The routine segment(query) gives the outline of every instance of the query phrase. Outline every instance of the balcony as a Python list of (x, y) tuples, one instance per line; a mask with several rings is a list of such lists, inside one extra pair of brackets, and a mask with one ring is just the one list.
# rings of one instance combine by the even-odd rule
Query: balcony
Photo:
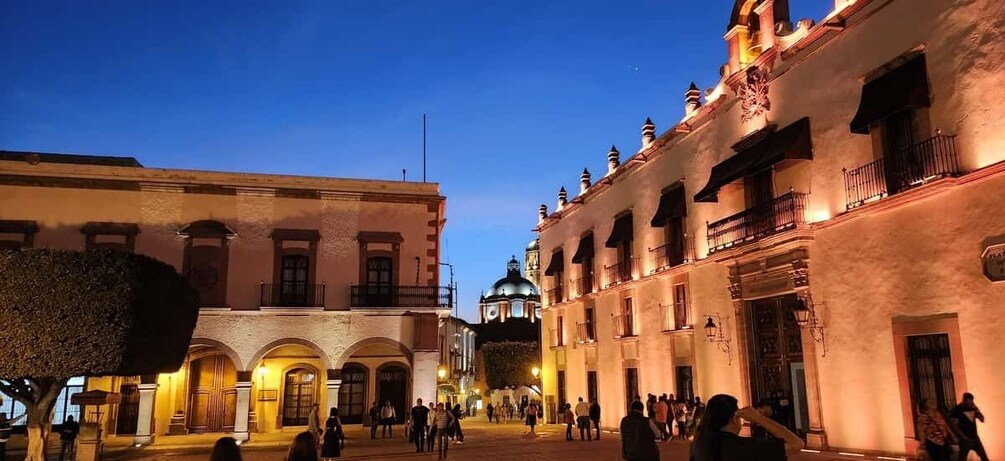
[(558, 304), (564, 301), (564, 288), (562, 285), (558, 285), (558, 286), (546, 291), (546, 296), (549, 305), (553, 305)]
[(451, 308), (453, 299), (450, 287), (426, 286), (401, 286), (379, 285), (364, 285), (362, 286), (352, 286), (350, 294), (350, 307), (357, 308)]
[(560, 329), (550, 329), (550, 344), (552, 348), (557, 348), (565, 346), (564, 335), (563, 331)]
[(613, 265), (604, 267), (606, 282), (605, 288), (607, 288), (633, 280), (637, 271), (638, 263), (638, 259), (633, 257), (630, 261), (621, 261)]
[(934, 180), (962, 173), (955, 142), (955, 135), (937, 135), (898, 152), (851, 170), (843, 170), (846, 195), (846, 209), (850, 210), (893, 194), (919, 186)]
[(635, 328), (633, 316), (627, 315), (612, 316), (614, 328), (614, 338), (625, 338), (638, 336)]
[(596, 291), (595, 282), (595, 278), (592, 272), (571, 281), (571, 285), (575, 291), (577, 297), (579, 297)]
[(576, 335), (577, 342), (581, 343), (592, 343), (596, 341), (595, 326), (591, 323), (577, 323), (576, 326), (577, 337)]
[(672, 303), (674, 304), (660, 305), (662, 320), (661, 331), (666, 332), (682, 331), (693, 330), (693, 324), (691, 320), (690, 307), (685, 303)]
[(718, 221), (708, 224), (707, 235), (710, 253), (759, 240), (765, 237), (794, 228), (805, 221), (806, 193), (790, 192), (779, 197)]
[(260, 283), (260, 307), (324, 307), (325, 293), (325, 284), (312, 284), (305, 282), (282, 282), (278, 284)]
[(682, 245), (676, 246), (670, 243), (649, 250), (650, 261), (653, 268), (651, 273), (657, 273), (687, 263), (695, 261), (694, 239), (693, 236), (684, 235)]

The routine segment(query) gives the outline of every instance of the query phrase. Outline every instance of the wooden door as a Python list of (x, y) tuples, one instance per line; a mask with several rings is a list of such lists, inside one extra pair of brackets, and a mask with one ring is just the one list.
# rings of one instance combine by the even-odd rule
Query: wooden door
[(236, 417), (236, 369), (227, 357), (223, 355), (214, 355), (191, 361), (190, 368), (189, 429), (196, 433), (209, 432), (224, 432), (233, 430)]
[(309, 422), (309, 416), (316, 399), (316, 384), (314, 372), (303, 368), (288, 371), (285, 376), (285, 383), (283, 397), (283, 413), (282, 422), (283, 426), (306, 426)]
[(308, 284), (309, 278), (309, 258), (307, 255), (295, 254), (290, 255), (284, 255), (281, 260), (280, 285), (280, 301), (282, 306), (305, 306), (308, 304), (310, 289)]
[(800, 403), (794, 400), (793, 383), (794, 379), (791, 364), (803, 362), (801, 332), (793, 314), (793, 307), (799, 302), (794, 294), (765, 299), (750, 302), (751, 353), (751, 394), (754, 402), (765, 399), (771, 401), (775, 414), (773, 419), (795, 431), (797, 428), (795, 416), (795, 406)]

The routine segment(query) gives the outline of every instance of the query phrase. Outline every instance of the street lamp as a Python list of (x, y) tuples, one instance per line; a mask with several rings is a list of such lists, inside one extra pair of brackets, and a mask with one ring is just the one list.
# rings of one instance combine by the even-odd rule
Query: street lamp
[[(731, 366), (731, 340), (725, 336), (723, 321), (722, 317), (717, 312), (707, 316), (707, 321), (704, 327), (707, 342), (715, 343), (720, 350), (727, 355), (727, 363)], [(718, 319), (718, 325), (716, 321)]]
[(439, 378), (442, 380), (445, 379), (446, 375), (447, 375), (447, 371), (445, 367), (441, 365), (438, 369), (437, 373)]
[(538, 377), (540, 373), (540, 369), (536, 366), (535, 365), (532, 369), (532, 375), (536, 378)]
[(793, 315), (798, 326), (807, 330), (814, 341), (821, 344), (823, 348), (823, 353), (826, 357), (827, 347), (824, 329), (819, 320), (816, 313), (815, 305), (808, 294), (804, 297), (799, 299), (797, 303), (793, 308)]

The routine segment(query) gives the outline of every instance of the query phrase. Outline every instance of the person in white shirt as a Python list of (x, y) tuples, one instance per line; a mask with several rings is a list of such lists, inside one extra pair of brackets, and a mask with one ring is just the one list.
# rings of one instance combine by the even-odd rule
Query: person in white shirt
[(438, 453), (438, 459), (446, 459), (449, 444), (449, 433), (448, 429), (456, 423), (452, 412), (446, 411), (443, 403), (437, 403), (431, 424), (431, 427), (435, 428), (436, 434)]
[(580, 440), (582, 441), (587, 440), (592, 441), (592, 433), (590, 429), (590, 405), (584, 401), (583, 397), (580, 397), (575, 408), (575, 413), (580, 434)]
[(396, 419), (396, 414), (395, 409), (391, 402), (392, 401), (386, 401), (380, 412), (382, 428), (382, 435), (384, 438), (391, 437), (393, 438), (393, 425)]

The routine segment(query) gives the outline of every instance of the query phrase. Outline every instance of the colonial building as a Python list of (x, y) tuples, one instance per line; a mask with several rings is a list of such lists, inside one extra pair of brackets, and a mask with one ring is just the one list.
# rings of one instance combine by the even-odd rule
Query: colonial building
[(179, 371), (155, 376), (88, 378), (85, 387), (122, 393), (122, 403), (111, 407), (103, 429), (108, 438), (146, 444), (156, 437), (196, 433), (228, 433), (242, 441), (257, 433), (295, 431), (306, 425), (311, 406), (338, 407), (345, 423), (359, 423), (371, 401), (392, 401), (402, 418), (413, 398), (434, 399), (437, 391), (438, 317), (449, 315), (451, 292), (439, 284), (439, 259), (445, 200), (436, 184), (144, 168), (134, 158), (0, 152), (0, 239), (5, 247), (45, 247), (65, 249), (107, 248), (142, 253), (174, 265), (200, 293), (202, 307), (187, 360)]
[(467, 397), (478, 393), (474, 392), (475, 372), (475, 353), (476, 333), (470, 324), (459, 318), (452, 316), (440, 319), (439, 338), (440, 366), (437, 371), (439, 395), (437, 400), (455, 404), (467, 405)]
[[(686, 398), (729, 392), (746, 405), (763, 398), (772, 399), (781, 418), (813, 447), (894, 456), (916, 452), (916, 408), (921, 399), (933, 399), (945, 409), (971, 391), (985, 414), (1005, 414), (1005, 376), (999, 363), (1005, 349), (997, 334), (1005, 324), (998, 309), (1005, 294), (1005, 71), (997, 56), (1005, 56), (1004, 25), (1000, 1), (840, 0), (824, 19), (791, 22), (785, 0), (737, 0), (726, 30), (725, 62), (720, 83), (705, 92), (693, 85), (686, 90), (683, 118), (659, 135), (650, 119), (642, 127), (641, 148), (623, 160), (615, 147), (608, 152), (608, 169), (598, 182), (584, 170), (579, 195), (570, 201), (563, 187), (554, 213), (541, 206), (539, 230), (544, 298), (544, 394), (600, 399), (605, 427), (615, 427), (635, 394), (672, 392)], [(991, 458), (1005, 456), (1005, 419), (978, 424)]]

